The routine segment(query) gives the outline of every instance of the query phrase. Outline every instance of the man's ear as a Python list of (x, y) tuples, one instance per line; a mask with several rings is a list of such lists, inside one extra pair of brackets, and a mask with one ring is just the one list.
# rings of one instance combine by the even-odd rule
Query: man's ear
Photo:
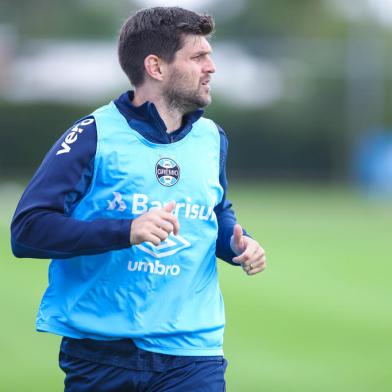
[(144, 64), (145, 70), (149, 77), (150, 77), (158, 81), (162, 81), (166, 69), (165, 65), (166, 65), (164, 61), (156, 55), (150, 54), (144, 60)]

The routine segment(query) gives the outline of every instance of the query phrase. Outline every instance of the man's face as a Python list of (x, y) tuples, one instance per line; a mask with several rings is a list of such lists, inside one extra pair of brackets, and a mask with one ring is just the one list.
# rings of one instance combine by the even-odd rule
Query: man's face
[(211, 51), (211, 47), (205, 37), (196, 35), (188, 35), (184, 37), (184, 43), (183, 48), (176, 52), (174, 61), (168, 65), (168, 75), (163, 87), (163, 95), (170, 107), (180, 109), (183, 113), (187, 113), (208, 105), (211, 103), (210, 84), (211, 74), (215, 72), (215, 66), (210, 57)]

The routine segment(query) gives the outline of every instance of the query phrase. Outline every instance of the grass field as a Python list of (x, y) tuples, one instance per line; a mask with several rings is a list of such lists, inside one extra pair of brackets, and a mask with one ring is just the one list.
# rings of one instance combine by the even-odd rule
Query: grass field
[[(220, 281), (226, 304), (227, 324), (225, 339), (225, 355), (229, 362), (227, 375), (228, 391), (241, 392), (387, 392), (392, 390), (392, 251), (392, 203), (368, 200), (349, 190), (337, 187), (278, 185), (237, 185), (231, 187), (231, 195), (239, 220), (248, 231), (263, 244), (267, 252), (268, 268), (264, 273), (253, 277), (246, 276), (240, 269), (220, 263)], [(34, 332), (35, 317), (40, 298), (46, 285), (47, 260), (14, 260), (9, 248), (9, 219), (18, 197), (18, 190), (8, 188), (0, 192), (0, 242), (1, 268), (0, 305), (2, 316), (0, 340), (0, 391), (62, 391), (63, 376), (57, 365), (59, 338)]]

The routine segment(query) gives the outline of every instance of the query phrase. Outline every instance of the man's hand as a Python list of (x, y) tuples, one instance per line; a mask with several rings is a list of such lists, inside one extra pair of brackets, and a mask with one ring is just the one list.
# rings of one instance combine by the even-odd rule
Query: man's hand
[(133, 221), (131, 225), (130, 238), (131, 245), (136, 245), (147, 241), (157, 246), (163, 241), (167, 239), (172, 231), (176, 236), (179, 231), (179, 223), (177, 218), (172, 213), (176, 205), (176, 201), (172, 201), (162, 208), (152, 209), (135, 219)]
[(234, 227), (233, 234), (231, 238), (231, 247), (233, 251), (238, 255), (231, 260), (234, 262), (240, 264), (245, 272), (249, 275), (253, 275), (262, 271), (266, 268), (266, 258), (264, 250), (258, 243), (258, 242), (249, 237), (243, 235), (242, 227), (237, 223)]

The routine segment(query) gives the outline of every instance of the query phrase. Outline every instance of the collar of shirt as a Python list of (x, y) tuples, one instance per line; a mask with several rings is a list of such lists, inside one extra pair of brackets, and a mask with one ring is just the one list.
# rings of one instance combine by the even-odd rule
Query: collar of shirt
[(191, 130), (193, 124), (203, 115), (204, 112), (201, 108), (195, 111), (187, 114), (184, 117), (182, 126), (177, 130), (169, 134), (166, 131), (167, 129), (154, 104), (148, 101), (137, 107), (132, 104), (134, 93), (133, 91), (127, 91), (114, 101), (115, 105), (131, 127), (142, 135), (146, 139), (153, 143), (166, 144), (178, 141), (185, 137)]

